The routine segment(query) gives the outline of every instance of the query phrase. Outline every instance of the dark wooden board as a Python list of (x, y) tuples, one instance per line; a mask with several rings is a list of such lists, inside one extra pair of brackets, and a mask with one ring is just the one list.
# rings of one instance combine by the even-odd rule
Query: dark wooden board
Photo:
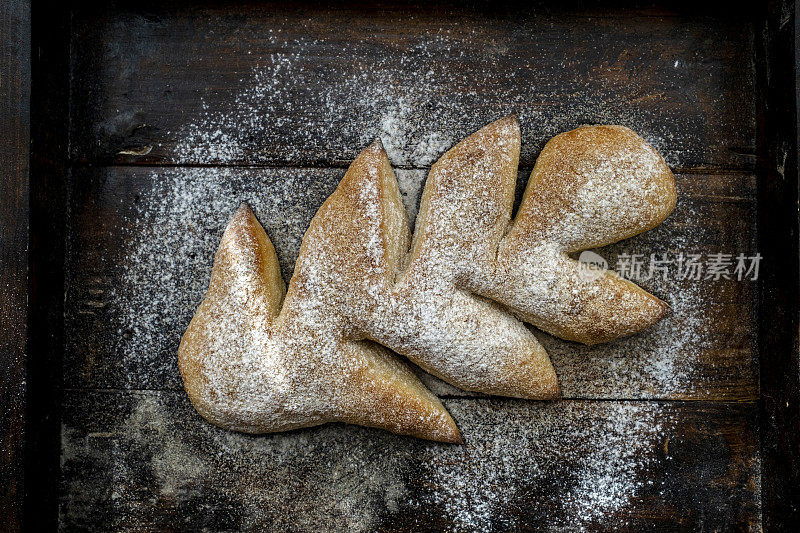
[[(345, 170), (325, 169), (113, 167), (76, 171), (71, 182), (70, 219), (67, 266), (65, 385), (72, 388), (181, 389), (176, 360), (178, 342), (205, 291), (215, 250), (229, 217), (241, 201), (249, 202), (276, 246), (285, 279), (289, 281), (302, 236), (316, 210), (335, 187)], [(758, 374), (756, 365), (754, 283), (749, 281), (677, 281), (674, 270), (669, 279), (642, 282), (673, 305), (673, 315), (652, 329), (631, 338), (591, 348), (539, 335), (552, 357), (566, 398), (670, 398), (754, 400), (758, 397)], [(751, 174), (677, 175), (681, 198), (676, 212), (659, 228), (601, 251), (613, 266), (619, 253), (664, 254), (703, 252), (754, 253), (754, 178)], [(413, 214), (425, 171), (403, 170), (397, 172), (409, 207)], [(439, 394), (464, 395), (460, 391), (426, 376), (427, 383)], [(520, 192), (528, 172), (521, 172)]]
[(762, 460), (763, 526), (768, 531), (793, 533), (800, 522), (800, 348), (798, 344), (798, 329), (800, 325), (800, 233), (798, 187), (798, 136), (800, 129), (798, 73), (800, 69), (800, 40), (798, 36), (798, 6), (792, 1), (769, 2), (757, 58), (764, 67), (759, 72), (759, 115), (764, 133), (759, 138), (759, 165), (761, 172), (758, 184), (759, 218), (759, 247), (766, 260), (776, 266), (766, 271), (761, 290), (760, 353), (761, 396), (760, 403), (760, 431)]
[(382, 136), (394, 165), (421, 168), (430, 164), (432, 153), (511, 111), (520, 115), (523, 129), (523, 164), (531, 165), (547, 138), (584, 123), (618, 123), (632, 127), (653, 142), (673, 167), (682, 169), (755, 168), (755, 112), (752, 15), (727, 7), (702, 16), (663, 8), (632, 11), (560, 9), (553, 5), (466, 6), (462, 3), (413, 7), (368, 2), (331, 6), (226, 3), (221, 6), (142, 7), (80, 8), (73, 19), (72, 155), (76, 161), (161, 164), (261, 164), (279, 166), (344, 166), (367, 142)]
[(21, 531), (23, 526), (26, 365), (28, 260), (30, 103), (30, 58), (31, 54), (30, 5), (26, 0), (10, 0), (0, 3), (0, 133), (0, 256), (0, 377), (0, 522), (4, 531)]
[[(544, 2), (410, 5), (388, 2), (320, 6), (309, 3), (112, 2), (102, 8), (76, 6), (67, 17), (70, 43), (55, 38), (46, 45), (69, 58), (70, 96), (35, 104), (41, 119), (35, 144), (52, 134), (55, 155), (69, 143), (69, 182), (59, 158), (41, 163), (31, 204), (37, 215), (31, 251), (41, 289), (53, 288), (54, 298), (33, 291), (36, 332), (64, 310), (62, 377), (60, 324), (32, 342), (39, 365), (31, 391), (64, 385), (32, 413), (62, 402), (56, 418), (42, 423), (61, 428), (60, 483), (45, 465), (32, 470), (59, 493), (59, 515), (30, 524), (58, 524), (62, 530), (525, 530), (718, 531), (761, 530), (763, 479), (765, 525), (774, 529), (793, 502), (791, 476), (780, 472), (794, 441), (784, 435), (797, 394), (769, 392), (791, 380), (770, 362), (797, 363), (797, 306), (796, 263), (782, 263), (782, 249), (797, 256), (796, 159), (786, 158), (792, 183), (782, 182), (781, 150), (791, 150), (791, 134), (766, 134), (764, 117), (784, 121), (781, 110), (766, 105), (764, 64), (777, 60), (759, 19), (762, 9), (712, 8), (686, 2), (637, 7)], [(225, 431), (204, 422), (188, 403), (175, 365), (178, 340), (203, 294), (221, 231), (239, 201), (248, 200), (275, 243), (287, 282), (307, 223), (359, 150), (376, 137), (383, 138), (413, 214), (427, 166), (454, 142), (508, 111), (519, 114), (524, 132), (520, 187), (546, 139), (582, 123), (609, 122), (630, 125), (658, 148), (678, 175), (679, 205), (671, 218), (652, 232), (598, 251), (613, 264), (620, 253), (754, 253), (767, 243), (763, 282), (647, 280), (642, 285), (673, 304), (675, 314), (651, 330), (619, 342), (588, 348), (537, 333), (553, 358), (567, 400), (536, 402), (474, 397), (421, 373), (424, 380), (443, 400), (465, 434), (466, 446), (444, 446), (359, 427), (334, 425), (257, 438)], [(48, 197), (62, 190), (68, 193), (66, 212), (44, 214)], [(779, 2), (770, 24), (788, 33), (788, 2)], [(58, 108), (69, 114), (69, 140), (61, 128)], [(775, 83), (790, 87), (792, 73), (784, 70)], [(43, 67), (58, 73), (63, 64), (44, 61)], [(759, 450), (760, 431), (767, 435), (765, 456)], [(774, 201), (785, 217), (769, 216)], [(53, 450), (52, 441), (31, 450)]]
[(66, 186), (69, 109), (69, 10), (63, 2), (37, 0), (32, 7), (31, 38), (34, 52), (31, 63), (31, 146), (29, 281), (28, 289), (29, 327), (27, 362), (25, 497), (25, 531), (53, 531), (57, 529), (58, 478), (60, 473), (61, 389), (63, 342), (65, 237), (67, 194)]
[(751, 531), (759, 529), (759, 469), (754, 404), (690, 402), (532, 402), (508, 400), (454, 399), (444, 401), (467, 439), (463, 446), (433, 444), (372, 429), (337, 424), (260, 437), (227, 432), (202, 421), (181, 392), (105, 392), (67, 392), (63, 431), (61, 527), (65, 530), (160, 531), (168, 530), (371, 531), (574, 531), (578, 529), (632, 531)]

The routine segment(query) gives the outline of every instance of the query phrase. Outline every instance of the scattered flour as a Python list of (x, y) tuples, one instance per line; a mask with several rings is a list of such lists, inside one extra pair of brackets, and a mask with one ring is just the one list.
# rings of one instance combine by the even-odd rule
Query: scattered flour
[[(465, 409), (473, 410), (473, 417), (483, 422), (471, 430), (472, 436), (465, 447), (431, 451), (429, 466), (432, 483), (436, 490), (414, 503), (422, 509), (431, 503), (442, 509), (458, 531), (514, 530), (531, 523), (546, 524), (549, 531), (580, 531), (623, 526), (619, 521), (631, 499), (641, 495), (660, 491), (647, 477), (648, 470), (657, 464), (656, 453), (672, 430), (674, 412), (652, 402), (614, 403), (573, 402), (559, 407), (545, 405), (530, 412), (520, 412), (506, 404), (500, 409), (484, 401), (471, 404), (447, 405), (457, 419)], [(496, 425), (506, 426), (509, 419), (519, 424), (500, 433), (496, 432)], [(510, 449), (527, 457), (508, 460)], [(520, 502), (530, 503), (530, 507), (519, 507)]]
[[(440, 29), (402, 43), (402, 53), (397, 53), (392, 43), (350, 42), (338, 49), (337, 41), (290, 37), (277, 28), (263, 35), (264, 58), (244, 73), (229, 94), (211, 85), (207, 91), (221, 91), (213, 96), (206, 94), (186, 125), (169, 133), (162, 146), (177, 163), (200, 164), (285, 164), (289, 166), (335, 162), (344, 167), (364, 147), (380, 137), (395, 168), (425, 168), (435, 161), (447, 148), (485, 124), (509, 113), (518, 113), (524, 128), (523, 161), (532, 162), (546, 139), (584, 123), (616, 123), (634, 128), (655, 124), (646, 136), (657, 149), (676, 144), (666, 125), (686, 120), (683, 114), (668, 116), (663, 106), (658, 107), (659, 118), (654, 120), (650, 106), (620, 106), (619, 94), (626, 91), (627, 83), (602, 77), (591, 80), (573, 80), (568, 89), (555, 96), (547, 80), (535, 77), (538, 50), (520, 45), (480, 44), (485, 36), (480, 29)], [(353, 61), (359, 47), (389, 47), (386, 54), (370, 53)], [(512, 62), (495, 63), (490, 54), (519, 55)], [(566, 60), (553, 65), (552, 58), (542, 57), (547, 69), (567, 69)], [(468, 58), (485, 55), (482, 68), (474, 68)], [(670, 165), (678, 162), (679, 150), (667, 151)], [(699, 128), (700, 121), (683, 126), (688, 132)]]
[[(333, 190), (343, 172), (331, 170), (321, 182), (317, 172), (297, 170), (260, 170), (253, 174), (234, 169), (164, 169), (154, 176), (152, 190), (143, 197), (131, 228), (129, 261), (111, 300), (115, 302), (123, 322), (118, 332), (129, 337), (123, 353), (130, 385), (159, 386), (146, 381), (164, 379), (179, 387), (174, 357), (177, 341), (207, 286), (209, 267), (223, 228), (241, 199), (250, 202), (276, 245), (286, 280), (290, 276), (302, 236), (319, 203)], [(560, 493), (566, 513), (563, 517), (545, 517), (567, 530), (576, 521), (588, 525), (626, 506), (646, 482), (642, 474), (654, 459), (649, 454), (670, 425), (659, 421), (660, 404), (648, 403), (619, 405), (614, 416), (598, 419), (593, 429), (574, 434), (575, 427), (562, 427), (549, 436), (537, 435), (532, 426), (519, 433), (510, 427), (499, 438), (492, 430), (483, 435), (478, 429), (470, 431), (472, 437), (464, 448), (443, 449), (430, 461), (431, 476), (438, 488), (424, 501), (442, 507), (463, 529), (501, 524), (513, 527), (513, 518), (497, 515), (506, 503), (533, 478), (541, 480), (553, 475), (547, 462), (554, 452), (536, 448), (538, 441), (559, 445), (567, 463), (583, 465), (578, 471), (561, 473), (569, 490)], [(627, 341), (648, 349), (639, 375), (617, 374), (610, 379), (634, 385), (639, 378), (643, 388), (625, 393), (645, 397), (661, 397), (666, 392), (680, 394), (693, 393), (693, 361), (707, 341), (704, 332), (707, 318), (702, 283), (693, 282), (680, 286), (668, 281), (651, 288), (668, 299), (678, 323), (669, 318), (654, 327), (648, 342)], [(425, 173), (413, 170), (397, 172), (407, 207), (416, 206)], [(503, 461), (501, 452), (520, 445), (532, 447), (531, 457), (544, 463), (518, 465)], [(571, 445), (583, 439), (593, 440), (593, 455), (570, 457)], [(688, 228), (697, 221), (691, 208), (676, 212)], [(691, 231), (674, 244), (677, 250), (695, 245)], [(403, 487), (393, 483), (394, 490), (402, 501)], [(602, 358), (603, 346), (591, 349)], [(165, 484), (166, 491), (176, 489)]]
[[(248, 201), (274, 241), (287, 282), (291, 275), (302, 235), (317, 207), (334, 188), (342, 172), (332, 173), (321, 183), (311, 171), (264, 170), (259, 179), (232, 168), (161, 169), (153, 178), (153, 188), (141, 202), (127, 239), (131, 250), (124, 272), (111, 297), (116, 309), (127, 386), (149, 387), (180, 386), (174, 356), (179, 337), (206, 289), (212, 259), (224, 227), (240, 201)], [(455, 110), (472, 108), (466, 100), (479, 96), (467, 94), (449, 103), (436, 100), (430, 88), (437, 86), (437, 73), (429, 72), (401, 89), (390, 66), (358, 69), (345, 80), (327, 80), (342, 84), (313, 102), (335, 111), (349, 105), (353, 114), (366, 117), (367, 127), (339, 122), (321, 123), (302, 107), (302, 75), (308, 67), (301, 56), (314, 46), (314, 41), (293, 43), (296, 52), (277, 54), (243, 78), (232, 109), (222, 112), (205, 108), (199, 119), (172, 135), (179, 139), (174, 152), (178, 162), (222, 164), (249, 161), (267, 148), (260, 134), (273, 122), (277, 127), (307, 117), (311, 118), (296, 140), (297, 153), (280, 153), (286, 159), (325, 148), (312, 144), (334, 133), (361, 141), (362, 146), (381, 137), (398, 175), (404, 203), (413, 220), (424, 179), (423, 168), (433, 163), (466, 128), (480, 118), (462, 116)], [(441, 506), (461, 528), (514, 528), (513, 518), (496, 514), (531, 479), (543, 480), (557, 473), (565, 477), (564, 516), (548, 517), (556, 527), (587, 526), (625, 507), (646, 482), (642, 474), (655, 459), (650, 454), (670, 425), (662, 420), (660, 403), (618, 404), (612, 416), (598, 418), (594, 427), (574, 434), (575, 426), (559, 428), (548, 439), (526, 426), (526, 434), (509, 428), (502, 438), (493, 439), (494, 432), (476, 432), (465, 447), (432, 452), (430, 475), (438, 488), (418, 504)], [(642, 384), (619, 392), (627, 398), (699, 395), (694, 360), (708, 344), (706, 294), (700, 283), (653, 282), (651, 289), (670, 303), (674, 314), (643, 334), (648, 341), (631, 339), (614, 346), (591, 348), (589, 365), (597, 365), (604, 352), (609, 353), (605, 375), (609, 383)], [(428, 61), (430, 45), (451, 46), (455, 55), (458, 42), (450, 37), (433, 37), (412, 47), (409, 61)], [(537, 447), (537, 443), (561, 444), (566, 463), (581, 465), (576, 472), (560, 472), (547, 462), (553, 451)], [(524, 444), (539, 463), (519, 465), (502, 461), (502, 452)], [(593, 455), (570, 457), (569, 445), (591, 439)], [(391, 507), (405, 494), (403, 484), (392, 483)], [(601, 101), (593, 110), (595, 119), (614, 115)], [(342, 503), (345, 512), (353, 512), (361, 493), (356, 490), (353, 501)], [(642, 364), (629, 365), (617, 356), (636, 357)], [(551, 354), (561, 340), (545, 343)], [(300, 437), (286, 436), (288, 449)], [(581, 390), (565, 388), (565, 393), (581, 396)], [(675, 248), (692, 245), (691, 236)], [(297, 76), (297, 83), (287, 82), (285, 76)], [(629, 346), (645, 353), (631, 355)], [(278, 453), (271, 460), (288, 461)], [(683, 222), (689, 227), (694, 221), (688, 216)], [(165, 482), (165, 492), (177, 490)], [(239, 442), (240, 436), (231, 435), (231, 443)], [(508, 94), (512, 107), (518, 97)], [(175, 455), (165, 452), (164, 461)]]
[[(447, 400), (447, 409), (468, 425), (469, 439), (465, 446), (443, 446), (354, 426), (324, 426), (309, 430), (255, 437), (223, 430), (202, 422), (180, 392), (134, 393), (119, 406), (63, 429), (62, 467), (73, 472), (88, 470), (102, 475), (102, 488), (73, 485), (81, 477), (68, 475), (66, 497), (62, 502), (62, 524), (83, 520), (80, 506), (93, 504), (110, 513), (111, 520), (133, 521), (148, 529), (174, 529), (176, 518), (187, 518), (186, 510), (200, 505), (191, 524), (206, 524), (211, 530), (324, 530), (373, 531), (400, 514), (404, 523), (416, 516), (421, 527), (446, 521), (450, 531), (510, 531), (534, 523), (549, 531), (587, 531), (625, 527), (626, 510), (632, 498), (658, 496), (666, 488), (656, 476), (665, 442), (673, 433), (680, 411), (667, 404), (648, 402), (600, 402), (536, 403), (511, 400), (467, 399)], [(151, 513), (152, 508), (173, 509), (180, 504), (183, 513)], [(102, 432), (85, 435), (84, 423)]]
[(119, 266), (118, 283), (108, 288), (108, 308), (111, 324), (102, 326), (112, 330), (116, 337), (112, 345), (121, 363), (108, 369), (124, 388), (146, 388), (180, 387), (176, 356), (179, 340), (208, 287), (211, 265), (224, 228), (242, 201), (247, 201), (261, 218), (277, 250), (285, 279), (290, 277), (303, 235), (321, 200), (333, 191), (344, 171), (338, 170), (247, 170), (228, 168), (165, 168), (146, 175), (152, 189), (144, 192), (126, 224), (127, 234), (120, 235), (128, 254)]
[[(135, 392), (121, 399), (96, 395), (92, 404), (96, 407), (111, 399), (117, 404), (93, 415), (89, 425), (102, 427), (103, 432), (85, 434), (82, 422), (62, 428), (62, 469), (83, 474), (67, 474), (65, 495), (62, 499), (60, 525), (66, 529), (83, 529), (88, 511), (108, 513), (106, 524), (112, 530), (172, 530), (201, 529), (211, 531), (298, 531), (343, 530), (359, 533), (375, 530), (383, 516), (396, 512), (406, 494), (405, 473), (408, 465), (401, 453), (380, 453), (392, 445), (394, 436), (357, 427), (325, 426), (310, 432), (295, 432), (259, 437), (222, 430), (202, 421), (182, 394), (176, 391), (157, 394)], [(95, 482), (87, 487), (84, 476)]]
[[(253, 68), (249, 76), (239, 80), (242, 88), (236, 93), (231, 108), (224, 111), (211, 110), (204, 101), (198, 120), (171, 134), (177, 139), (173, 155), (179, 163), (232, 163), (258, 159), (263, 151), (264, 132), (296, 122), (299, 117), (307, 117), (303, 131), (297, 131), (296, 152), (280, 154), (289, 161), (302, 160), (302, 156), (315, 148), (313, 139), (324, 139), (333, 135), (356, 139), (363, 147), (380, 137), (393, 166), (422, 168), (431, 164), (456, 140), (443, 130), (430, 129), (431, 124), (453, 109), (431, 111), (430, 99), (433, 95), (429, 88), (438, 84), (432, 71), (413, 77), (411, 86), (401, 84), (394, 68), (407, 69), (433, 58), (428, 46), (437, 41), (435, 37), (416, 44), (407, 56), (402, 57), (399, 65), (390, 65), (388, 60), (371, 68), (361, 64), (344, 79), (328, 79), (330, 72), (321, 73), (322, 94), (309, 100), (305, 78), (313, 66), (303, 54), (309, 54), (320, 41), (299, 39), (282, 45), (298, 51), (272, 54), (267, 64)], [(366, 117), (370, 126), (364, 127), (335, 119), (344, 108), (353, 108), (351, 115)], [(331, 122), (320, 121), (318, 111), (320, 107), (330, 111)], [(271, 33), (269, 37), (275, 45), (281, 43), (277, 33)]]

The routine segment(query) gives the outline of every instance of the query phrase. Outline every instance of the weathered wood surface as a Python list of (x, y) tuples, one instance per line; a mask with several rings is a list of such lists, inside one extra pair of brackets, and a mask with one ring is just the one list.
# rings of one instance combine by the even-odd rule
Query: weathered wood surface
[[(241, 201), (250, 203), (276, 247), (285, 279), (289, 281), (303, 234), (311, 218), (345, 172), (340, 169), (155, 168), (130, 166), (79, 170), (72, 177), (67, 272), (65, 385), (76, 388), (181, 389), (176, 356), (179, 340), (207, 287), (213, 257), (226, 222)], [(679, 281), (673, 268), (667, 280), (653, 279), (642, 282), (672, 305), (674, 314), (653, 328), (631, 338), (589, 348), (541, 334), (540, 338), (551, 354), (566, 398), (672, 398), (754, 400), (758, 395), (755, 337), (754, 282), (733, 280)], [(619, 253), (650, 255), (654, 253), (754, 253), (754, 177), (750, 174), (678, 175), (679, 203), (675, 213), (658, 229), (600, 251), (614, 267)], [(425, 171), (407, 170), (398, 172), (408, 205), (413, 214)], [(438, 394), (464, 395), (428, 376), (427, 381)]]
[(798, 329), (800, 325), (800, 248), (797, 237), (800, 230), (798, 194), (800, 173), (798, 169), (798, 106), (800, 102), (797, 77), (800, 70), (800, 41), (798, 37), (798, 6), (789, 0), (768, 3), (766, 20), (760, 43), (758, 60), (764, 67), (759, 71), (761, 88), (759, 110), (765, 133), (759, 145), (759, 166), (763, 169), (758, 184), (758, 200), (763, 207), (757, 220), (760, 228), (759, 248), (774, 267), (766, 271), (760, 295), (762, 319), (760, 323), (761, 398), (760, 429), (762, 465), (763, 523), (765, 531), (794, 532), (800, 522), (800, 350), (798, 343)]
[(29, 317), (28, 326), (26, 400), (25, 531), (56, 531), (58, 524), (58, 481), (60, 474), (61, 399), (62, 357), (63, 353), (64, 273), (67, 191), (66, 186), (69, 109), (69, 10), (63, 2), (39, 0), (32, 5), (31, 35), (33, 54), (31, 68), (31, 140), (29, 277), (28, 292)]
[(59, 524), (62, 530), (514, 530), (760, 530), (761, 482), (757, 425), (759, 389), (757, 285), (750, 282), (649, 280), (642, 284), (672, 304), (674, 315), (639, 336), (590, 349), (539, 334), (552, 357), (567, 401), (543, 402), (474, 398), (424, 374), (425, 382), (442, 397), (468, 442), (463, 446), (442, 446), (360, 427), (333, 425), (259, 438), (223, 431), (203, 421), (187, 401), (175, 363), (179, 338), (204, 293), (221, 231), (240, 200), (249, 201), (276, 246), (285, 279), (289, 280), (305, 227), (358, 151), (376, 137), (383, 138), (413, 215), (427, 166), (456, 141), (504, 113), (517, 112), (523, 127), (521, 186), (546, 139), (585, 122), (628, 124), (653, 143), (678, 173), (679, 206), (667, 222), (651, 232), (600, 251), (613, 264), (620, 253), (755, 253), (756, 172), (756, 27), (751, 16), (702, 8), (591, 9), (531, 3), (522, 7), (409, 6), (375, 3), (328, 7), (305, 4), (113, 4), (105, 9), (77, 8), (72, 16), (70, 156), (77, 165), (68, 184), (63, 417)]
[(10, 532), (21, 531), (23, 527), (26, 348), (28, 307), (27, 302), (29, 191), (30, 89), (31, 38), (30, 33), (30, 3), (25, 0), (10, 0), (0, 3), (0, 273), (0, 398), (0, 522), (2, 530)]
[(453, 399), (444, 401), (467, 439), (463, 446), (433, 444), (372, 429), (337, 424), (259, 437), (227, 432), (202, 421), (181, 392), (70, 392), (66, 395), (62, 454), (64, 494), (60, 508), (63, 530), (162, 531), (166, 530), (375, 531), (475, 531), (611, 529), (621, 531), (751, 531), (759, 529), (759, 468), (754, 404), (687, 402), (533, 402), (509, 400)]
[(421, 168), (430, 164), (434, 152), (506, 113), (517, 112), (523, 125), (523, 164), (530, 165), (549, 137), (584, 123), (616, 123), (631, 126), (655, 144), (672, 167), (684, 169), (755, 168), (755, 108), (752, 17), (728, 7), (706, 16), (655, 8), (621, 12), (600, 9), (580, 11), (537, 5), (475, 8), (459, 4), (415, 7), (362, 3), (331, 7), (296, 4), (227, 4), (214, 8), (190, 4), (179, 7), (122, 7), (78, 9), (74, 17), (72, 116), (72, 155), (76, 161), (163, 164), (263, 164), (273, 166), (345, 166), (367, 142), (382, 136), (394, 165)]

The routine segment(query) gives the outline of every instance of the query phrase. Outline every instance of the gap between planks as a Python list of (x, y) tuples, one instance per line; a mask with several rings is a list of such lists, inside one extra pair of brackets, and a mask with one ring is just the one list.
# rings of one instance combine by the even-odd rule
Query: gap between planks
[[(744, 399), (686, 398), (607, 398), (572, 396), (568, 397), (564, 396), (558, 400), (546, 400), (558, 402), (563, 401), (621, 403), (648, 403), (701, 404), (705, 403), (738, 405), (747, 404), (758, 404), (758, 399)], [(69, 393), (92, 393), (137, 394), (185, 394), (184, 389), (160, 388), (133, 388), (129, 389), (112, 387), (67, 387), (60, 390)], [(541, 402), (545, 400), (531, 400), (520, 398), (484, 395), (475, 395), (467, 392), (463, 395), (453, 394), (436, 395), (441, 400), (477, 400), (481, 401), (494, 400), (532, 402)]]
[[(318, 164), (312, 163), (307, 163), (300, 165), (291, 165), (283, 163), (269, 164), (222, 164), (210, 163), (206, 164), (196, 163), (192, 164), (165, 162), (154, 163), (120, 162), (106, 163), (80, 162), (76, 161), (69, 164), (69, 168), (74, 170), (95, 169), (134, 168), (173, 168), (177, 169), (184, 168), (188, 169), (195, 168), (210, 169), (214, 168), (227, 169), (257, 170), (262, 169), (315, 170), (345, 170), (350, 167), (350, 163), (327, 162)], [(673, 174), (687, 174), (717, 176), (722, 176), (748, 174), (756, 174), (754, 169), (743, 167), (718, 167), (669, 167)], [(422, 167), (414, 166), (392, 165), (393, 169), (405, 170), (430, 171), (430, 166)], [(533, 170), (532, 166), (527, 165), (518, 167), (518, 173), (524, 172), (529, 173)]]

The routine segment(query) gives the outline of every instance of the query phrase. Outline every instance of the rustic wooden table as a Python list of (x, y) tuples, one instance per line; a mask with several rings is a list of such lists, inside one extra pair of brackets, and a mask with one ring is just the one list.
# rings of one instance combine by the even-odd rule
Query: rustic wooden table
[[(9, 408), (2, 416), (5, 446), (18, 451), (24, 433), (29, 448), (3, 459), (7, 524), (68, 530), (557, 530), (782, 530), (796, 514), (798, 467), (788, 460), (797, 449), (797, 345), (797, 186), (795, 70), (793, 2), (739, 11), (687, 5), (623, 7), (444, 5), (417, 7), (388, 2), (325, 7), (303, 4), (109, 5), (102, 9), (34, 4), (32, 129), (2, 152), (19, 179), (1, 182), (3, 224), (16, 230), (3, 239), (3, 320), (23, 325), (0, 332), (4, 356), (12, 363), (0, 387)], [(375, 137), (383, 139), (413, 217), (428, 166), (450, 146), (481, 126), (510, 112), (519, 114), (523, 132), (520, 191), (544, 142), (559, 132), (587, 123), (623, 124), (639, 132), (662, 153), (676, 175), (679, 197), (675, 213), (658, 229), (599, 251), (612, 265), (641, 253), (646, 271), (652, 254), (763, 255), (761, 279), (680, 279), (675, 268), (640, 283), (672, 305), (672, 316), (638, 336), (590, 348), (537, 333), (554, 362), (565, 398), (557, 403), (508, 400), (465, 393), (419, 371), (428, 386), (442, 398), (467, 440), (464, 446), (439, 445), (359, 427), (336, 425), (256, 437), (222, 431), (199, 418), (184, 393), (176, 363), (177, 344), (207, 286), (211, 263), (223, 227), (241, 200), (249, 202), (275, 245), (288, 282), (305, 228), (352, 158)], [(3, 127), (8, 129), (7, 97), (24, 98), (27, 88), (8, 84), (26, 74), (2, 67)], [(20, 148), (33, 136), (30, 206), (27, 198), (27, 153)], [(3, 6), (3, 30), (16, 27), (7, 21), (15, 6)], [(30, 259), (18, 251), (30, 234)], [(783, 61), (786, 72), (765, 68)]]

